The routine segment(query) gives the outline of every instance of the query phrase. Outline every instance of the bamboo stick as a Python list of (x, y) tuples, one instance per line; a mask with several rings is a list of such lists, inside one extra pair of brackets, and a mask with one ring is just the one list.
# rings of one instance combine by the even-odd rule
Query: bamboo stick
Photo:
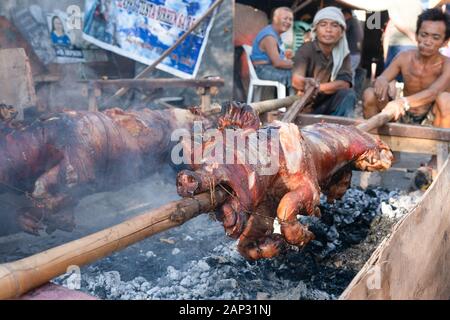
[(287, 107), (291, 106), (294, 102), (300, 99), (302, 97), (295, 95), (291, 96), (289, 96), (285, 98), (279, 99), (274, 99), (251, 103), (250, 105), (257, 113), (262, 114), (267, 112), (274, 111), (280, 108)]
[(46, 283), (52, 279), (66, 272), (68, 267), (73, 265), (81, 267), (113, 253), (153, 235), (180, 225), (204, 212), (211, 212), (226, 199), (226, 193), (218, 189), (214, 194), (207, 193), (201, 194), (194, 197), (172, 202), (161, 207), (132, 218), (124, 222), (112, 227), (82, 238), (45, 251), (17, 261), (0, 265), (0, 299), (9, 299), (16, 298), (25, 293)]
[(298, 114), (302, 112), (308, 102), (313, 95), (315, 90), (317, 90), (315, 88), (311, 86), (306, 91), (301, 97), (301, 98), (294, 103), (287, 111), (284, 115), (282, 119), (282, 121), (287, 122), (293, 122), (296, 118)]
[(384, 125), (394, 118), (394, 114), (390, 112), (384, 111), (381, 112), (376, 115), (372, 116), (371, 118), (356, 126), (359, 129), (363, 131), (369, 132), (374, 129)]

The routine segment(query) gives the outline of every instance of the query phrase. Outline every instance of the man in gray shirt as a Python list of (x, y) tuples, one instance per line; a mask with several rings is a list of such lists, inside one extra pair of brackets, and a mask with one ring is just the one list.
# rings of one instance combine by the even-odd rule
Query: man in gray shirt
[(356, 96), (352, 86), (352, 75), (350, 55), (345, 32), (346, 28), (345, 19), (340, 9), (335, 7), (326, 7), (318, 12), (314, 18), (313, 25), (313, 32), (315, 40), (304, 44), (296, 53), (294, 60), (295, 64), (294, 67), (292, 84), (294, 88), (298, 90), (300, 94), (305, 91), (308, 86), (315, 86), (317, 90), (318, 94), (311, 105), (303, 111), (307, 113), (323, 114), (348, 117), (353, 116), (354, 109), (356, 102)]

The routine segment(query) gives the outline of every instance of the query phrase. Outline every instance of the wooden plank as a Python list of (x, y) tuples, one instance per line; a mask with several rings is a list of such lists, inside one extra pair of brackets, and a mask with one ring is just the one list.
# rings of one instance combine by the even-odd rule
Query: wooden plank
[(61, 78), (59, 75), (45, 74), (41, 74), (39, 75), (35, 75), (34, 78), (34, 83), (38, 84), (39, 83), (48, 83), (57, 82), (61, 80)]
[(12, 49), (0, 49), (0, 102), (13, 106), (19, 112), (18, 117), (19, 120), (23, 119), (23, 110), (29, 107), (36, 106), (36, 102), (37, 100), (29, 60), (23, 48), (14, 48)]
[(445, 142), (440, 142), (439, 144), (438, 142), (436, 154), (437, 156), (437, 169), (440, 170), (441, 170), (445, 162), (449, 155), (449, 144)]
[[(433, 127), (429, 127), (396, 123), (389, 123), (386, 125), (381, 127), (376, 130), (371, 131), (371, 133), (390, 136), (389, 135), (402, 137), (419, 138), (433, 140), (450, 141), (450, 129), (446, 129)], [(328, 116), (322, 115), (302, 114), (297, 117), (297, 124), (303, 126), (324, 121), (332, 123), (337, 123), (345, 125), (357, 125), (364, 121), (363, 119), (355, 119), (340, 117)]]
[[(30, 44), (24, 37), (14, 24), (10, 21), (4, 16), (0, 16), (0, 48), (4, 49), (15, 48), (23, 48), (26, 54), (29, 58), (33, 75), (39, 74), (44, 72), (46, 68), (36, 54), (33, 48)], [(5, 9), (5, 7), (2, 8)]]
[(161, 78), (157, 79), (128, 79), (106, 80), (97, 80), (91, 81), (91, 85), (97, 85), (100, 87), (116, 87), (139, 88), (159, 88), (190, 87), (194, 88), (205, 87), (220, 87), (224, 86), (224, 80), (220, 78), (204, 79), (188, 79)]
[(389, 145), (392, 151), (396, 151), (410, 153), (417, 153), (433, 155), (437, 154), (438, 146), (442, 143), (446, 144), (448, 143), (425, 139), (415, 138), (410, 138), (394, 136), (377, 135), (382, 141)]
[(450, 202), (450, 160), (448, 159), (436, 179), (424, 195), (418, 205), (396, 224), (391, 235), (385, 239), (343, 293), (339, 299), (450, 299), (450, 216), (448, 206)]

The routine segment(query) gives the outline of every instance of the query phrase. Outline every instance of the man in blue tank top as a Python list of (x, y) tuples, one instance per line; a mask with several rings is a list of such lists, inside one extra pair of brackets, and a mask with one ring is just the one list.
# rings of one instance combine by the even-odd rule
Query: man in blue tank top
[(293, 21), (293, 14), (291, 9), (287, 7), (280, 7), (274, 11), (271, 24), (261, 30), (256, 37), (253, 44), (251, 59), (255, 67), (255, 71), (260, 79), (277, 81), (283, 83), (287, 88), (291, 88), (291, 79), (292, 75), (291, 70), (293, 67), (293, 61), (285, 56), (284, 44), (283, 43), (280, 35), (289, 30)]

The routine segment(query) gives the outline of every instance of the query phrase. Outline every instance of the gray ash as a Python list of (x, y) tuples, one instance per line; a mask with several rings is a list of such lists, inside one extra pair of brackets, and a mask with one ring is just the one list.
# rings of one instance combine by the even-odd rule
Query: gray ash
[[(365, 190), (354, 188), (348, 190), (343, 199), (332, 204), (328, 204), (322, 199), (321, 204), (322, 218), (304, 217), (298, 218), (316, 234), (316, 239), (302, 250), (292, 247), (287, 254), (274, 259), (249, 262), (243, 259), (236, 250), (236, 242), (225, 237), (223, 230), (220, 224), (203, 215), (178, 228), (169, 231), (142, 242), (82, 269), (82, 290), (103, 299), (314, 299), (336, 299), (348, 285), (384, 237), (389, 234), (393, 225), (418, 202), (421, 192), (408, 193), (377, 188)], [(61, 276), (53, 281), (62, 284), (67, 282), (67, 276)]]

